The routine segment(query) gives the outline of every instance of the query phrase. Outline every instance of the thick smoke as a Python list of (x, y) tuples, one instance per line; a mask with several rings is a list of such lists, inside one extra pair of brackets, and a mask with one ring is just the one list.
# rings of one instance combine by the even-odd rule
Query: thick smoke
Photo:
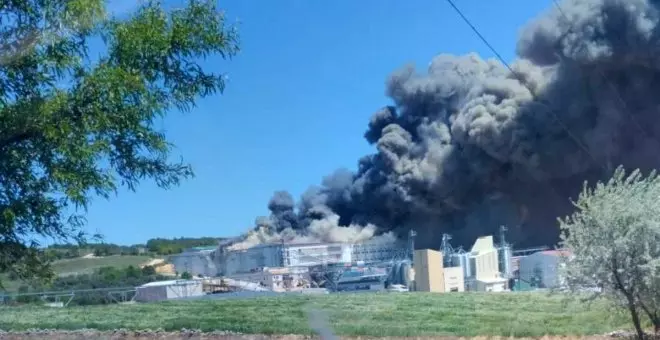
[(660, 3), (649, 0), (569, 0), (560, 3), (562, 11), (552, 8), (523, 28), (517, 47), (518, 58), (510, 64), (513, 72), (496, 60), (485, 60), (474, 54), (462, 56), (442, 55), (435, 57), (425, 73), (419, 75), (411, 65), (396, 72), (387, 80), (386, 91), (394, 103), (374, 113), (364, 136), (378, 151), (362, 158), (356, 173), (340, 170), (304, 194), (296, 210), (290, 195), (278, 192), (269, 205), (272, 215), (265, 224), (258, 226), (246, 239), (253, 243), (296, 238), (327, 239), (326, 235), (339, 235), (340, 226), (349, 226), (343, 234), (332, 239), (360, 239), (391, 231), (401, 236), (411, 228), (418, 232), (417, 245), (438, 248), (442, 233), (451, 233), (456, 243), (471, 244), (477, 236), (496, 233), (501, 224), (509, 227), (509, 239), (517, 247), (556, 243), (558, 234), (557, 217), (571, 212), (569, 197), (575, 197), (583, 182), (606, 178), (617, 165), (646, 170), (660, 167), (660, 118)]

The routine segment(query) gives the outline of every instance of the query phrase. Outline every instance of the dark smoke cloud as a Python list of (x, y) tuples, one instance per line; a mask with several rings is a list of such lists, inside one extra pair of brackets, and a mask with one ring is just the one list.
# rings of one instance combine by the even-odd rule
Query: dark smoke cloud
[(523, 28), (517, 47), (518, 59), (511, 63), (513, 73), (496, 60), (485, 60), (474, 54), (462, 56), (442, 55), (435, 57), (425, 73), (417, 73), (411, 65), (390, 75), (385, 89), (394, 104), (376, 112), (370, 120), (365, 137), (378, 151), (362, 158), (356, 173), (340, 170), (304, 194), (295, 212), (290, 194), (277, 194), (271, 209), (279, 230), (284, 226), (303, 236), (313, 222), (336, 218), (338, 225), (377, 225), (376, 234), (391, 231), (401, 235), (413, 227), (418, 233), (417, 243), (422, 247), (439, 247), (442, 232), (452, 233), (454, 242), (469, 245), (477, 236), (496, 233), (500, 225), (509, 225), (510, 239), (517, 247), (556, 243), (558, 234), (557, 217), (571, 212), (569, 197), (575, 197), (583, 182), (606, 178), (617, 164), (647, 170), (659, 167), (660, 49), (660, 2), (648, 0), (569, 0), (560, 3), (563, 14), (554, 7)]
[(270, 201), (269, 200), (268, 208), (271, 212), (271, 220), (274, 227), (275, 231), (280, 232), (288, 228), (291, 229), (298, 229), (299, 224), (298, 221), (298, 217), (294, 211), (295, 205), (294, 200), (290, 193), (283, 191), (276, 191)]

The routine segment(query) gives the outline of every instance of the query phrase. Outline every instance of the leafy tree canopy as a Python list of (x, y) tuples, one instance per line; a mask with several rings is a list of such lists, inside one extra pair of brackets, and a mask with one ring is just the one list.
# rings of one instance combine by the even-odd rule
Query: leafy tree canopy
[(607, 183), (597, 183), (594, 188), (585, 186), (575, 205), (577, 210), (574, 214), (560, 221), (562, 232), (562, 245), (571, 251), (572, 256), (564, 258), (564, 276), (569, 288), (577, 292), (594, 291), (596, 296), (604, 296), (616, 305), (626, 309), (629, 313), (640, 338), (644, 337), (640, 315), (645, 315), (660, 331), (660, 298), (657, 293), (660, 289), (660, 176), (655, 172), (644, 178), (638, 169), (627, 175), (621, 166)]
[[(89, 238), (83, 231), (83, 214), (93, 196), (108, 198), (122, 185), (133, 191), (141, 180), (150, 179), (166, 189), (193, 175), (190, 165), (169, 160), (171, 146), (162, 132), (156, 130), (153, 124), (171, 110), (190, 111), (197, 99), (223, 91), (224, 76), (205, 70), (199, 61), (211, 56), (229, 58), (238, 52), (238, 39), (235, 29), (228, 25), (212, 0), (189, 0), (187, 6), (167, 12), (158, 1), (145, 1), (127, 20), (107, 16), (104, 0), (15, 0), (0, 2), (0, 272), (11, 272), (24, 279), (35, 277), (49, 278), (52, 274), (39, 252), (36, 240), (43, 237), (65, 240), (83, 241)], [(98, 40), (104, 43), (103, 53), (90, 50), (91, 43)]]

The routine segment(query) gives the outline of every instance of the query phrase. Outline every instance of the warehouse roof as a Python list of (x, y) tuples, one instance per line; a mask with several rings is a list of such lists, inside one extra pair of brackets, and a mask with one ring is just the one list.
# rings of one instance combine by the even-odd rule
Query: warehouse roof
[(570, 256), (571, 254), (571, 252), (569, 250), (565, 249), (559, 249), (557, 250), (550, 250), (542, 251), (541, 253), (545, 255), (558, 256)]
[(165, 286), (178, 285), (182, 285), (199, 284), (200, 280), (168, 280), (164, 281), (158, 281), (147, 283), (139, 287), (150, 287)]

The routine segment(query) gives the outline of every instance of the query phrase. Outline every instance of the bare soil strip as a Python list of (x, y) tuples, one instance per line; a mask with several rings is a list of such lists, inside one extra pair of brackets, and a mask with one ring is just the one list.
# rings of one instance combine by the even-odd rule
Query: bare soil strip
[[(241, 340), (302, 340), (321, 339), (314, 336), (290, 335), (251, 335), (233, 334), (225, 332), (218, 332), (204, 333), (193, 331), (171, 332), (155, 332), (147, 331), (143, 332), (135, 331), (118, 331), (102, 332), (90, 330), (81, 330), (79, 331), (38, 331), (16, 332), (4, 332), (0, 333), (0, 339), (7, 340), (41, 339), (46, 340), (81, 340), (85, 339), (112, 340), (176, 340), (180, 339), (195, 340), (226, 340), (230, 339)], [(378, 338), (372, 337), (341, 337), (341, 339), (359, 340), (378, 339), (383, 339), (392, 340), (396, 339), (407, 340), (417, 339), (458, 340), (503, 340), (512, 338), (500, 337), (476, 337), (472, 338), (458, 337), (382, 337)], [(614, 337), (602, 335), (604, 336), (574, 337), (555, 337), (549, 336), (538, 338), (516, 338), (516, 340), (528, 339), (551, 340), (569, 340), (586, 339), (590, 340), (611, 339)]]

